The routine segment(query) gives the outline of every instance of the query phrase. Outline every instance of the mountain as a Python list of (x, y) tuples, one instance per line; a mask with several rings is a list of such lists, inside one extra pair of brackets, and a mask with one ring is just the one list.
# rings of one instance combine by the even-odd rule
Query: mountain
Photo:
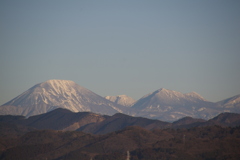
[(134, 108), (144, 108), (147, 106), (157, 107), (160, 106), (164, 106), (168, 105), (175, 106), (183, 105), (189, 103), (205, 102), (207, 100), (204, 100), (201, 96), (194, 92), (186, 94), (184, 94), (180, 92), (169, 90), (162, 88), (146, 95), (138, 101), (137, 101), (133, 107)]
[(213, 126), (230, 127), (236, 127), (240, 126), (240, 114), (236, 113), (230, 113), (224, 112), (226, 113), (222, 113), (216, 116), (211, 119), (207, 120), (208, 121), (201, 119), (195, 119), (191, 117), (185, 117), (172, 123), (172, 128), (189, 128), (198, 127)]
[(189, 128), (207, 126), (215, 126), (215, 125), (223, 127), (236, 127), (240, 126), (240, 114), (234, 113), (222, 113), (213, 118), (208, 120), (200, 119), (189, 117), (185, 117), (171, 123), (162, 121), (145, 118), (139, 117), (133, 117), (119, 113), (115, 114), (115, 115), (107, 117), (102, 121), (94, 123), (90, 123), (77, 129), (78, 131), (82, 131), (86, 133), (99, 134), (104, 134), (124, 129), (125, 128), (131, 126), (136, 126), (141, 127), (148, 130), (162, 129), (171, 128)]
[(142, 116), (150, 118), (159, 119), (166, 121), (174, 121), (183, 117), (189, 116), (191, 117), (198, 118), (207, 119), (211, 118), (220, 113), (222, 112), (217, 108), (215, 103), (209, 102), (207, 101), (198, 94), (194, 92), (184, 94), (180, 92), (169, 90), (162, 88), (146, 95), (139, 100), (130, 108), (135, 109), (139, 112), (131, 112), (131, 115), (138, 116)]
[(173, 122), (172, 125), (173, 128), (188, 128), (198, 126), (198, 124), (202, 124), (206, 122), (206, 120), (201, 119), (197, 119), (190, 117), (185, 117), (183, 118), (182, 118), (178, 120)]
[(116, 131), (123, 129), (128, 126), (139, 126), (149, 130), (156, 129), (166, 128), (171, 126), (171, 124), (167, 122), (163, 122), (158, 120), (154, 120), (140, 117), (132, 117), (124, 114), (118, 113), (112, 116), (111, 116), (100, 122), (95, 123), (91, 123), (78, 129), (80, 131), (86, 132), (87, 133), (100, 134), (104, 134)]
[(11, 100), (2, 106), (0, 106), (0, 114), (4, 115), (8, 114), (15, 115), (23, 115), (28, 117), (34, 115), (40, 114), (48, 112), (57, 108), (65, 108), (70, 110), (74, 112), (80, 112), (78, 111), (87, 112), (92, 112), (104, 114), (111, 115), (115, 113), (122, 112), (125, 107), (112, 102), (81, 86), (72, 81), (66, 80), (48, 80), (48, 81), (38, 84), (34, 86), (15, 98)]
[(8, 124), (12, 124), (29, 127), (37, 129), (45, 129), (58, 130), (69, 131), (73, 131), (79, 128), (88, 124), (95, 123), (103, 121), (109, 117), (110, 116), (105, 116), (89, 112), (78, 112), (76, 113), (66, 109), (60, 108), (58, 108), (54, 110), (43, 114), (33, 116), (26, 118), (24, 116), (20, 116), (4, 115), (0, 116), (0, 123)]
[(38, 129), (50, 129), (57, 130), (72, 131), (91, 123), (95, 123), (100, 122), (106, 119), (107, 116), (104, 116), (97, 114), (89, 112), (72, 112), (66, 109), (59, 108), (52, 111), (48, 112), (47, 113), (29, 117), (30, 118), (23, 120), (25, 121), (19, 121), (21, 122), (17, 124), (19, 124)]
[(236, 96), (231, 97), (227, 99), (217, 102), (217, 104), (221, 107), (227, 112), (235, 112), (240, 113), (240, 95), (236, 95)]
[(128, 96), (124, 95), (119, 95), (117, 96), (106, 96), (105, 98), (111, 101), (121, 105), (123, 106), (130, 107), (136, 102), (134, 99)]
[(240, 114), (234, 113), (222, 113), (217, 116), (209, 120), (205, 123), (204, 123), (199, 126), (211, 126), (216, 125), (224, 127), (233, 127), (240, 126)]

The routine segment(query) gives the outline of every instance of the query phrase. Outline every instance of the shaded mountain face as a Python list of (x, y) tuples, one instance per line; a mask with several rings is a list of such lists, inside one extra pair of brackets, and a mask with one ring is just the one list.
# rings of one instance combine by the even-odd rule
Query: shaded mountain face
[(31, 88), (7, 103), (0, 107), (0, 114), (6, 114), (19, 115), (30, 116), (48, 112), (54, 109), (59, 108), (65, 108), (75, 112), (83, 111), (99, 113), (104, 114), (111, 115), (118, 112), (123, 112), (120, 108), (124, 107), (117, 104), (107, 100), (104, 98), (85, 88), (80, 86), (73, 81), (63, 80), (50, 80), (36, 85)]
[(107, 119), (110, 116), (102, 115), (90, 112), (73, 112), (69, 110), (61, 108), (58, 108), (54, 110), (43, 114), (32, 116), (27, 118), (23, 116), (19, 116), (5, 115), (0, 116), (0, 124), (13, 124), (19, 126), (23, 126), (32, 128), (37, 129), (47, 129), (56, 130), (69, 131), (73, 131), (78, 129), (88, 124), (94, 123), (98, 123)]
[(195, 127), (212, 126), (231, 127), (235, 127), (240, 126), (240, 114), (232, 113), (222, 113), (213, 118), (208, 120), (208, 121), (202, 119), (198, 119), (190, 117), (185, 117), (176, 121), (172, 123), (155, 120), (139, 117), (133, 117), (119, 113), (116, 114), (108, 117), (104, 120), (100, 122), (92, 123), (90, 123), (76, 130), (81, 131), (88, 133), (97, 134), (104, 134), (120, 130), (130, 126), (136, 126), (141, 127), (145, 129), (152, 130), (160, 129), (173, 128), (177, 129), (182, 128), (191, 128)]
[(117, 96), (106, 96), (105, 98), (111, 101), (116, 103), (127, 107), (131, 107), (136, 101), (132, 98), (128, 96), (124, 95), (119, 95)]
[(201, 119), (195, 119), (191, 117), (185, 117), (172, 123), (172, 128), (191, 128), (196, 127), (213, 126), (230, 127), (236, 127), (240, 126), (240, 114), (236, 113), (230, 113), (224, 112), (226, 113), (222, 113), (216, 116), (211, 119), (207, 120), (208, 121)]
[(27, 131), (35, 129), (45, 129), (67, 131), (82, 131), (86, 133), (97, 134), (106, 134), (111, 132), (115, 132), (130, 126), (136, 126), (141, 127), (148, 130), (163, 129), (168, 128), (188, 128), (204, 126), (214, 126), (216, 125), (224, 127), (233, 127), (240, 126), (240, 114), (232, 113), (223, 113), (207, 121), (202, 119), (197, 119), (190, 117), (185, 117), (179, 120), (172, 123), (162, 121), (139, 117), (134, 117), (119, 113), (112, 116), (105, 116), (89, 112), (77, 112), (79, 113), (72, 112), (66, 109), (59, 108), (54, 110), (47, 113), (26, 118), (22, 116), (14, 116), (8, 115), (0, 116), (0, 133), (4, 136), (8, 136), (7, 133), (11, 134), (10, 131), (14, 135), (18, 135), (18, 129), (20, 135)]
[(132, 117), (124, 114), (118, 113), (114, 115), (105, 119), (105, 120), (100, 122), (94, 123), (89, 124), (78, 129), (80, 131), (82, 131), (87, 133), (100, 134), (104, 134), (120, 130), (128, 126), (139, 126), (150, 130), (155, 129), (159, 129), (166, 128), (171, 126), (171, 124), (167, 122), (163, 122), (158, 120), (154, 120), (140, 117)]
[(34, 116), (28, 118), (21, 121), (17, 121), (17, 125), (18, 124), (38, 129), (49, 129), (58, 130), (69, 131), (73, 131), (81, 127), (91, 123), (95, 123), (100, 122), (106, 119), (108, 117), (97, 114), (89, 112), (72, 112), (66, 109), (59, 108), (54, 110), (47, 113)]
[(174, 127), (180, 126), (184, 126), (192, 124), (201, 123), (207, 122), (205, 121), (207, 120), (199, 119), (195, 119), (191, 117), (186, 117), (182, 118), (172, 123)]
[(231, 127), (240, 126), (240, 114), (234, 113), (222, 113), (217, 116), (209, 120), (205, 123), (201, 124), (201, 126), (207, 126), (218, 125), (224, 127)]
[[(201, 160), (212, 159), (240, 159), (239, 149), (240, 147), (240, 127), (231, 128), (229, 127), (223, 128), (218, 126), (206, 127), (199, 127), (188, 129), (159, 129), (151, 131), (138, 127), (134, 126), (132, 127), (128, 127), (122, 130), (104, 135), (93, 135), (77, 131), (67, 132), (48, 130), (39, 130), (28, 132), (23, 135), (9, 134), (14, 137), (0, 137), (1, 142), (0, 147), (1, 159), (33, 160), (41, 160), (45, 159), (52, 160), (64, 160), (75, 159), (88, 160), (92, 159), (97, 160), (115, 160), (126, 159), (127, 151), (133, 160), (154, 160), (163, 159), (176, 160), (181, 159), (188, 160), (197, 159)], [(25, 132), (25, 130), (21, 130), (21, 132)], [(13, 129), (11, 131), (15, 132)]]
[(151, 93), (146, 95), (135, 103), (132, 107), (133, 109), (137, 109), (139, 112), (135, 115), (133, 111), (131, 115), (138, 116), (142, 116), (150, 118), (159, 119), (167, 121), (172, 121), (188, 116), (196, 118), (200, 118), (207, 119), (211, 118), (222, 112), (216, 107), (217, 105), (215, 104), (207, 101), (198, 94), (194, 92), (184, 94), (180, 92), (169, 90), (163, 88)]

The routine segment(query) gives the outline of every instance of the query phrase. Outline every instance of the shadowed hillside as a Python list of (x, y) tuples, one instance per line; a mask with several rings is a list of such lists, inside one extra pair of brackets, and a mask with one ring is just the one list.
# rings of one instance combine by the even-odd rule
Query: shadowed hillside
[(77, 112), (79, 113), (72, 112), (66, 109), (59, 108), (50, 112), (43, 114), (26, 118), (22, 116), (9, 116), (11, 115), (4, 116), (0, 116), (0, 123), (7, 123), (14, 124), (18, 126), (22, 126), (38, 129), (47, 129), (67, 131), (75, 131), (75, 130), (93, 134), (104, 134), (120, 130), (126, 127), (131, 126), (139, 126), (149, 130), (171, 128), (188, 128), (206, 126), (212, 126), (216, 125), (224, 127), (234, 127), (240, 125), (240, 114), (232, 113), (222, 113), (212, 119), (207, 121), (202, 119), (195, 119), (190, 117), (186, 117), (172, 123), (140, 117), (134, 117), (124, 114), (118, 113), (112, 116), (101, 115), (89, 112)]
[(164, 159), (175, 160), (179, 159), (188, 160), (196, 159), (200, 160), (213, 159), (232, 159), (236, 160), (240, 158), (240, 127), (232, 128), (224, 128), (216, 126), (209, 127), (185, 129), (159, 129), (151, 131), (138, 127), (128, 127), (122, 130), (99, 136), (84, 133), (76, 131), (67, 132), (50, 130), (32, 131), (14, 138), (1, 138), (0, 159), (11, 159), (26, 160), (31, 159), (40, 160), (44, 159), (53, 160), (67, 160), (76, 159), (87, 160), (91, 159), (98, 160), (114, 159), (125, 160), (127, 151), (130, 151), (131, 160), (153, 160)]

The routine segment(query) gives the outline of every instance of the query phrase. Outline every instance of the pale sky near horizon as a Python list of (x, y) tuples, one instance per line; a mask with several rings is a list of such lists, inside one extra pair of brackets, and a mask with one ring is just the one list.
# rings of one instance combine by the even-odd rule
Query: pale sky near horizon
[(36, 84), (51, 79), (60, 79), (71, 80), (84, 87), (102, 96), (125, 94), (137, 100), (143, 96), (160, 88), (164, 88), (184, 93), (195, 91), (208, 100), (215, 102), (240, 94), (240, 0), (234, 0), (125, 0), (116, 1), (112, 0), (43, 0), (39, 1), (27, 0), (1, 0), (0, 5), (0, 106)]

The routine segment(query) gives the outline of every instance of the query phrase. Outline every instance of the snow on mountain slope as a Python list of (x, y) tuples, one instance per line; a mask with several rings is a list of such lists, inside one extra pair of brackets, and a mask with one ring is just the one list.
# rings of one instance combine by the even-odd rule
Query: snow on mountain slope
[(162, 88), (144, 96), (136, 102), (131, 98), (125, 95), (115, 96), (108, 96), (104, 98), (85, 88), (80, 86), (73, 81), (63, 80), (49, 80), (45, 82), (37, 84), (20, 95), (0, 107), (0, 115), (23, 115), (28, 117), (34, 115), (45, 113), (53, 110), (57, 108), (65, 108), (75, 112), (81, 112), (85, 111), (98, 113), (106, 115), (112, 115), (118, 112), (133, 116), (138, 116), (168, 121), (174, 121), (187, 116), (195, 118), (209, 119), (223, 112), (235, 112), (240, 113), (240, 95), (235, 96), (219, 102), (213, 103), (206, 100), (198, 94), (194, 92), (184, 94), (180, 92), (170, 90)]
[(106, 96), (105, 98), (111, 101), (116, 103), (127, 107), (131, 107), (136, 101), (132, 98), (128, 96), (124, 95), (119, 95), (117, 96)]
[(145, 108), (148, 103), (152, 105), (172, 105), (181, 105), (186, 103), (186, 102), (190, 103), (189, 102), (195, 103), (197, 101), (205, 101), (201, 96), (194, 92), (189, 93), (185, 94), (176, 91), (168, 90), (164, 88), (162, 88), (160, 89), (155, 91), (142, 97), (139, 101), (137, 101), (133, 107), (134, 108)]
[(217, 109), (215, 104), (207, 101), (198, 94), (194, 92), (184, 94), (180, 92), (170, 90), (162, 88), (160, 89), (155, 91), (151, 93), (146, 95), (136, 102), (132, 107), (134, 109), (138, 110), (137, 114), (132, 113), (132, 115), (137, 116), (144, 116), (150, 118), (154, 118), (162, 120), (171, 121), (173, 121), (181, 118), (186, 116), (190, 116), (195, 118), (199, 118), (208, 119), (220, 113), (221, 112)]
[(225, 109), (225, 111), (231, 112), (235, 112), (240, 113), (240, 95), (236, 95), (236, 96), (231, 97), (227, 99), (217, 102), (218, 105)]
[(188, 97), (196, 98), (196, 100), (199, 100), (206, 101), (202, 96), (195, 92), (191, 92), (189, 93), (183, 94)]
[[(50, 80), (36, 85), (31, 88), (7, 103), (0, 107), (0, 114), (6, 114), (6, 112), (10, 112), (8, 114), (19, 114), (26, 116), (30, 116), (38, 114), (45, 113), (52, 110), (56, 108), (65, 108), (70, 110), (74, 112), (85, 111), (94, 112), (98, 113), (111, 115), (118, 112), (122, 112), (121, 107), (123, 107), (105, 99), (102, 97), (85, 88), (80, 86), (73, 81), (65, 80)], [(18, 113), (14, 113), (14, 109), (16, 110), (16, 106), (18, 109)], [(14, 108), (12, 111), (11, 108)]]

